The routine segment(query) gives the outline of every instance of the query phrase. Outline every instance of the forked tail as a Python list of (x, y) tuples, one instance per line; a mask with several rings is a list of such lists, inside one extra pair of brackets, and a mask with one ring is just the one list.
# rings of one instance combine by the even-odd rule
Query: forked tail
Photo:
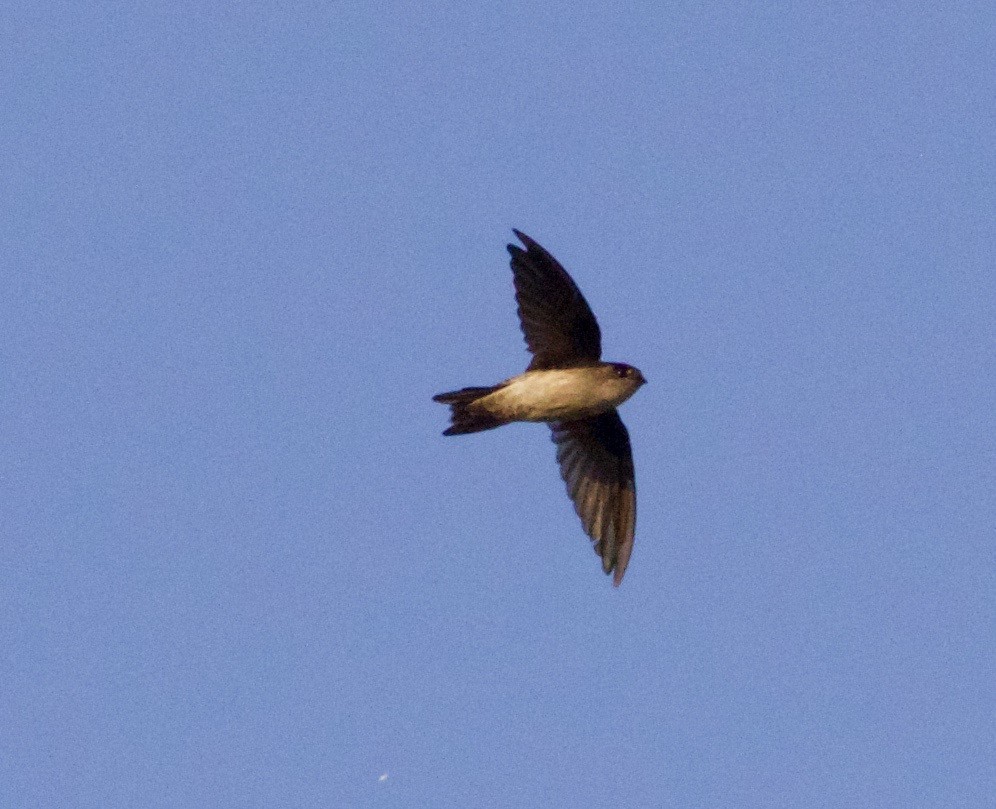
[(450, 427), (444, 431), (443, 435), (447, 436), (477, 432), (492, 429), (507, 423), (484, 409), (476, 409), (472, 407), (473, 403), (498, 389), (500, 385), (490, 387), (468, 387), (460, 390), (438, 394), (433, 397), (434, 401), (450, 405), (452, 423)]

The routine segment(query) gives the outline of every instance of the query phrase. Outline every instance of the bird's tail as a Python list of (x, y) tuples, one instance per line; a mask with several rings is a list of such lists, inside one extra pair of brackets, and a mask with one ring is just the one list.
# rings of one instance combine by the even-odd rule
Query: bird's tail
[(496, 428), (507, 422), (485, 410), (471, 408), (473, 403), (496, 390), (501, 386), (491, 387), (469, 387), (454, 391), (439, 394), (433, 397), (434, 401), (450, 405), (452, 425), (442, 433), (447, 436), (477, 432)]

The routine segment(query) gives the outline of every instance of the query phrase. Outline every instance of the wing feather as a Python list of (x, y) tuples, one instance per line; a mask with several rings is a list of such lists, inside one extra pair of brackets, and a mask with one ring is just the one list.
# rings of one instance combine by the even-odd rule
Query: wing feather
[(601, 355), (601, 338), (599, 326), (587, 302), (571, 277), (553, 256), (531, 238), (516, 230), (516, 235), (526, 247), (508, 244), (514, 278), (519, 318), (528, 348), (534, 355), (528, 370), (572, 367), (587, 362), (597, 362)]
[(635, 532), (636, 506), (634, 466), (628, 432), (615, 409), (594, 418), (551, 424), (552, 438), (557, 447), (557, 458), (565, 484), (585, 531), (591, 538), (606, 573), (614, 572), (613, 582), (617, 587), (621, 582), (632, 551)]

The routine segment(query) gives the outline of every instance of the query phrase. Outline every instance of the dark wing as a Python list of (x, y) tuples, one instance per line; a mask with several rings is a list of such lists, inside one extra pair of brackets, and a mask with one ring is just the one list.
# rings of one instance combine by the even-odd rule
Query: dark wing
[(529, 349), (534, 355), (528, 370), (573, 367), (587, 361), (599, 361), (601, 354), (601, 336), (597, 321), (579, 289), (564, 268), (542, 246), (515, 229), (515, 233), (525, 246), (525, 251), (517, 245), (509, 244), (520, 322)]
[(607, 573), (614, 571), (613, 585), (618, 586), (621, 582), (631, 554), (635, 530), (636, 508), (634, 467), (628, 432), (615, 409), (593, 418), (552, 424), (553, 440), (557, 445), (557, 459), (569, 494), (586, 532), (593, 539), (595, 550), (602, 559), (603, 570)]

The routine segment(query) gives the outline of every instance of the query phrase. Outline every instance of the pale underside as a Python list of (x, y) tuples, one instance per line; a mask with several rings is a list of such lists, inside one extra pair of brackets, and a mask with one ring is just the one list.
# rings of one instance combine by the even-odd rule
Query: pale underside
[(550, 422), (585, 418), (601, 414), (619, 405), (635, 392), (636, 387), (631, 380), (623, 379), (597, 366), (570, 369), (530, 371), (506, 381), (492, 393), (474, 402), (471, 408), (485, 410), (508, 421)]

